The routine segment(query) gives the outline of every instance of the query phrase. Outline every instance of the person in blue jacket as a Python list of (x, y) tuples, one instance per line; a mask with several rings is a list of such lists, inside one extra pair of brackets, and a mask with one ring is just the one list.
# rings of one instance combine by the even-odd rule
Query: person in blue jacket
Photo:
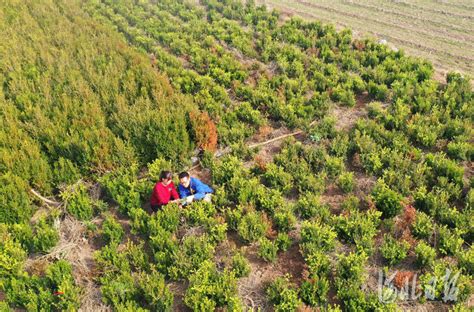
[(188, 172), (181, 172), (178, 177), (180, 182), (178, 187), (179, 193), (181, 199), (186, 200), (185, 203), (188, 204), (194, 201), (200, 200), (211, 201), (211, 194), (213, 193), (213, 189), (198, 179), (190, 176)]

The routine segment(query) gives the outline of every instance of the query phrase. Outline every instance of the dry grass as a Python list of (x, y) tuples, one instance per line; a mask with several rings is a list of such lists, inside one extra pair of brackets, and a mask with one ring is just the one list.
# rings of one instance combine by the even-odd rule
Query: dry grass
[[(94, 249), (91, 243), (85, 236), (85, 226), (79, 221), (66, 214), (64, 220), (58, 221), (56, 225), (59, 231), (60, 239), (58, 243), (49, 253), (44, 255), (34, 256), (28, 259), (25, 265), (25, 270), (41, 274), (44, 270), (47, 264), (58, 259), (64, 259), (71, 263), (75, 280), (78, 285), (83, 288), (81, 307), (80, 311), (110, 311), (110, 308), (105, 305), (101, 300), (100, 290), (94, 280), (96, 267), (93, 258)], [(98, 219), (91, 222), (98, 222), (101, 220)]]

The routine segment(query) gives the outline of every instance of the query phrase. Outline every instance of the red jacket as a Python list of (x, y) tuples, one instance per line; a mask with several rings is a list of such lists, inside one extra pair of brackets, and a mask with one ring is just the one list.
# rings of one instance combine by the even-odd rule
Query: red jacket
[(177, 199), (180, 197), (179, 196), (173, 183), (174, 182), (169, 182), (171, 183), (166, 186), (164, 186), (161, 182), (157, 182), (153, 190), (150, 202), (151, 205), (167, 205), (171, 198), (172, 200)]

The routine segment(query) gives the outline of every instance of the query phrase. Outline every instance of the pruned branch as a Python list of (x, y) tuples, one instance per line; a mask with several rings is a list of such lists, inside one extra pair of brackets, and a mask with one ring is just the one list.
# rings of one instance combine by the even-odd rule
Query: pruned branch
[(57, 207), (61, 205), (62, 203), (54, 201), (44, 197), (36, 191), (34, 189), (30, 189), (30, 192), (45, 203), (49, 205), (55, 206)]
[(261, 146), (272, 143), (273, 142), (281, 140), (291, 136), (294, 136), (303, 133), (303, 130), (299, 130), (288, 134), (282, 135), (272, 139), (262, 142), (252, 144), (247, 147), (252, 148), (253, 148)]

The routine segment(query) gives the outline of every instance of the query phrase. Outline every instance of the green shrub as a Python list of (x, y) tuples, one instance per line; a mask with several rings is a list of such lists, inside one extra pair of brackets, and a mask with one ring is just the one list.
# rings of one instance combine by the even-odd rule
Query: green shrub
[(239, 225), (242, 218), (245, 213), (244, 211), (244, 207), (240, 205), (239, 205), (234, 208), (225, 208), (224, 213), (225, 218), (227, 223), (228, 224), (230, 229), (237, 230)]
[(0, 224), (0, 248), (0, 277), (8, 277), (20, 273), (23, 269), (23, 264), (27, 257), (26, 253), (19, 243), (14, 241), (8, 233), (6, 227), (4, 228)]
[(148, 170), (147, 175), (148, 179), (152, 180), (153, 181), (159, 181), (161, 172), (165, 170), (169, 170), (168, 171), (173, 169), (171, 162), (168, 161), (160, 157), (156, 158), (153, 162), (149, 163), (147, 167)]
[(277, 277), (269, 286), (266, 290), (267, 295), (270, 301), (274, 306), (275, 312), (290, 312), (297, 311), (297, 308), (302, 304), (298, 297), (298, 293), (295, 286), (290, 281), (288, 275), (283, 277)]
[(359, 287), (363, 282), (365, 277), (363, 275), (365, 268), (364, 268), (368, 258), (364, 252), (358, 253), (354, 253), (352, 252), (344, 256), (343, 254), (338, 255), (338, 262), (336, 268), (336, 274), (335, 281), (337, 289), (343, 289), (345, 285), (350, 285), (354, 287)]
[(350, 90), (345, 89), (344, 87), (338, 86), (332, 90), (331, 95), (331, 100), (338, 102), (345, 106), (353, 107), (356, 103), (354, 93)]
[(474, 273), (474, 246), (471, 245), (467, 250), (464, 250), (460, 252), (458, 252), (458, 261), (459, 265), (464, 271), (467, 274), (473, 275)]
[(415, 248), (416, 261), (420, 268), (431, 266), (436, 257), (436, 253), (435, 249), (430, 246), (422, 240), (418, 244)]
[(80, 179), (80, 174), (79, 170), (76, 166), (71, 160), (60, 157), (59, 160), (54, 163), (53, 168), (53, 174), (54, 180), (56, 185), (62, 185), (60, 184), (68, 185), (72, 184), (76, 182)]
[(328, 299), (328, 294), (330, 286), (327, 277), (313, 276), (303, 281), (300, 288), (300, 294), (302, 301), (312, 307), (320, 306), (325, 304)]
[(288, 234), (286, 233), (278, 233), (275, 242), (278, 247), (278, 250), (283, 251), (287, 251), (290, 246), (291, 246), (292, 242)]
[(2, 289), (5, 293), (6, 302), (8, 302), (17, 309), (22, 309), (32, 311), (78, 311), (81, 301), (82, 289), (75, 284), (71, 266), (66, 260), (59, 260), (49, 265), (46, 269), (44, 274), (40, 276), (24, 273), (17, 276), (12, 276), (8, 279), (2, 280)]
[(349, 136), (345, 133), (338, 133), (331, 143), (330, 148), (331, 153), (337, 157), (341, 157), (345, 158), (347, 154), (347, 152), (349, 148)]
[(348, 195), (343, 201), (340, 206), (343, 211), (354, 212), (358, 211), (360, 206), (360, 200), (357, 196), (353, 195)]
[(460, 160), (470, 161), (472, 158), (474, 153), (474, 149), (473, 145), (467, 142), (449, 142), (447, 146), (447, 153), (450, 157), (455, 159)]
[(52, 220), (47, 219), (46, 217), (41, 217), (36, 223), (33, 227), (34, 229), (34, 235), (32, 239), (32, 250), (39, 252), (48, 252), (51, 248), (55, 246), (59, 240), (59, 234), (57, 229), (53, 227)]
[(125, 256), (128, 262), (131, 269), (135, 271), (149, 271), (151, 262), (147, 253), (146, 252), (143, 241), (137, 244), (130, 241), (125, 242), (125, 248), (121, 251)]
[(322, 139), (326, 139), (326, 138), (330, 139), (334, 138), (337, 132), (335, 127), (336, 121), (335, 117), (329, 116), (325, 116), (314, 128), (310, 130), (310, 137), (312, 141), (318, 142)]
[(148, 232), (148, 223), (150, 219), (149, 215), (144, 209), (140, 208), (132, 208), (129, 213), (131, 221), (131, 233), (135, 235), (140, 234), (145, 236)]
[[(168, 204), (160, 210), (152, 215), (148, 220), (148, 231), (149, 235), (155, 235), (155, 230), (158, 226), (162, 228), (169, 232), (173, 232), (177, 230), (180, 221), (180, 217), (182, 210), (177, 204)], [(200, 201), (186, 208), (185, 213), (191, 211), (197, 211), (201, 212), (206, 209), (199, 209), (204, 206), (213, 208), (212, 204), (206, 202)], [(196, 213), (197, 216), (199, 213)]]
[(164, 312), (173, 310), (173, 293), (169, 289), (165, 282), (164, 276), (153, 269), (150, 274), (144, 272), (140, 272), (137, 276), (137, 285), (139, 289), (140, 298), (145, 302), (150, 309)]
[(160, 227), (160, 230), (157, 230), (155, 235), (148, 237), (150, 238), (149, 242), (152, 249), (155, 262), (154, 262), (157, 269), (159, 271), (175, 278), (179, 275), (179, 271), (176, 271), (175, 264), (175, 258), (179, 251), (179, 245), (177, 239), (173, 233), (168, 232)]
[(233, 156), (227, 156), (217, 163), (213, 163), (212, 170), (212, 181), (214, 185), (222, 185), (230, 181), (234, 176), (241, 175), (243, 166), (240, 160)]
[(109, 215), (104, 220), (102, 226), (102, 235), (105, 243), (109, 245), (116, 245), (120, 243), (121, 242), (124, 235), (124, 231), (121, 225), (114, 217)]
[(301, 218), (306, 219), (317, 218), (323, 221), (328, 220), (331, 214), (328, 205), (321, 203), (320, 196), (312, 193), (305, 193), (299, 198), (295, 206), (295, 211), (299, 214)]
[[(214, 217), (216, 210), (213, 204), (208, 202), (202, 201), (198, 201), (190, 205), (186, 206), (183, 210), (185, 216), (188, 222), (192, 225), (198, 225), (203, 223), (209, 218)], [(162, 225), (166, 230), (173, 231), (177, 228), (179, 221), (179, 212), (180, 210), (177, 205), (171, 205), (176, 208), (174, 209), (173, 213), (168, 212), (163, 215), (166, 216), (170, 214), (177, 217), (173, 219), (172, 226), (167, 227)]]
[(296, 223), (296, 218), (292, 210), (288, 205), (287, 207), (288, 208), (280, 209), (274, 214), (273, 219), (274, 223), (278, 229), (282, 231), (287, 232), (293, 229)]
[(336, 241), (337, 234), (331, 226), (321, 223), (317, 221), (313, 222), (308, 221), (304, 221), (301, 228), (301, 241), (300, 246), (304, 254), (310, 254), (314, 252), (319, 250), (326, 251), (330, 251), (334, 249)]
[(253, 211), (249, 211), (247, 214), (242, 217), (238, 225), (237, 231), (239, 235), (244, 241), (249, 242), (254, 242), (258, 240), (264, 236), (267, 232), (269, 228), (268, 222), (262, 213)]
[(325, 169), (329, 177), (334, 178), (341, 174), (342, 174), (343, 171), (345, 166), (344, 167), (344, 162), (343, 158), (339, 157), (335, 157), (327, 156), (326, 158)]
[(443, 225), (438, 228), (439, 245), (438, 247), (441, 254), (446, 255), (455, 255), (459, 251), (460, 251), (464, 242), (458, 229), (450, 230), (447, 226)]
[(245, 277), (248, 276), (251, 270), (249, 262), (245, 256), (242, 253), (238, 252), (232, 257), (231, 262), (231, 269), (237, 278)]
[(306, 173), (298, 174), (295, 178), (295, 183), (300, 194), (311, 193), (316, 194), (320, 194), (324, 193), (326, 186), (326, 180), (327, 176), (324, 171), (316, 175), (310, 173)]
[(212, 261), (204, 261), (196, 271), (189, 276), (189, 285), (185, 294), (184, 301), (187, 306), (195, 311), (214, 311), (215, 309), (220, 307), (225, 308), (229, 311), (241, 311), (241, 303), (237, 293), (237, 282), (233, 272), (226, 270), (219, 272)]
[(432, 176), (432, 181), (436, 181), (440, 176), (446, 177), (449, 181), (461, 186), (463, 185), (463, 181), (464, 169), (463, 167), (459, 165), (454, 161), (445, 157), (445, 155), (441, 153), (442, 154), (426, 154), (426, 161), (427, 165), (431, 167), (433, 171)]
[(402, 240), (398, 240), (389, 235), (385, 235), (384, 240), (380, 248), (381, 253), (383, 258), (391, 265), (397, 264), (401, 261), (406, 258), (410, 246), (407, 242)]
[(374, 200), (376, 206), (378, 210), (382, 211), (382, 217), (386, 218), (390, 218), (396, 216), (401, 211), (402, 207), (401, 200), (402, 200), (402, 196), (396, 192), (388, 188), (383, 182), (379, 181), (372, 191), (372, 196)]
[(315, 251), (305, 255), (305, 260), (306, 264), (308, 267), (309, 273), (313, 276), (327, 276), (330, 272), (331, 267), (330, 266), (330, 262), (329, 258), (324, 252), (319, 250), (315, 250)]
[(97, 266), (103, 274), (103, 276), (107, 278), (121, 272), (131, 271), (130, 264), (125, 253), (117, 251), (117, 246), (111, 245), (106, 245), (94, 254), (94, 258), (97, 264)]
[(72, 265), (65, 260), (58, 260), (58, 261), (48, 266), (46, 273), (46, 277), (53, 293), (61, 293), (61, 298), (54, 301), (52, 306), (58, 310), (75, 310), (79, 308), (81, 301), (81, 289), (75, 285), (74, 277), (72, 273)]
[(371, 96), (378, 101), (384, 101), (387, 99), (388, 95), (388, 90), (387, 85), (374, 83), (373, 81), (369, 81), (368, 86), (368, 91)]
[[(470, 295), (472, 291), (472, 281), (471, 276), (464, 274), (456, 267), (444, 260), (439, 261), (435, 261), (432, 266), (432, 270), (420, 276), (420, 282), (421, 288), (425, 294), (428, 294), (431, 300), (442, 300), (446, 302), (453, 301), (460, 303), (465, 301)], [(445, 287), (447, 283), (448, 288)]]
[(354, 177), (352, 172), (344, 172), (340, 174), (337, 181), (337, 184), (341, 190), (345, 193), (349, 193), (353, 191), (354, 187)]
[(433, 233), (434, 227), (434, 222), (432, 218), (423, 212), (418, 212), (417, 211), (415, 220), (412, 226), (413, 227), (412, 231), (414, 236), (421, 239), (429, 239)]
[(65, 203), (67, 211), (71, 214), (78, 219), (83, 221), (92, 219), (94, 213), (93, 204), (85, 184), (80, 183), (71, 186), (61, 193), (61, 197)]
[(170, 273), (170, 277), (174, 279), (183, 278), (189, 275), (193, 271), (197, 269), (207, 260), (212, 259), (214, 252), (214, 247), (209, 240), (208, 235), (203, 235), (201, 236), (188, 236), (184, 238), (182, 243), (177, 251), (176, 249), (172, 255), (172, 263), (168, 270)]
[(334, 217), (335, 228), (340, 238), (346, 241), (356, 244), (357, 249), (366, 253), (372, 252), (373, 244), (373, 239), (377, 233), (377, 228), (380, 222), (381, 212), (374, 210), (369, 210), (365, 212), (355, 211), (350, 211), (350, 213), (343, 215), (343, 214)]
[(105, 175), (99, 179), (99, 181), (107, 191), (108, 195), (119, 205), (119, 210), (121, 213), (128, 214), (130, 210), (141, 206), (140, 195), (138, 188), (137, 171), (136, 164), (129, 167), (120, 169)]
[(259, 246), (258, 255), (265, 260), (270, 262), (274, 262), (277, 258), (278, 246), (275, 242), (264, 237), (259, 240)]
[(137, 294), (139, 290), (136, 286), (135, 281), (130, 271), (124, 271), (119, 271), (117, 275), (113, 275), (102, 280), (103, 285), (101, 286), (102, 300), (106, 303), (116, 307), (126, 303), (128, 301), (133, 301)]
[(285, 200), (282, 195), (280, 191), (273, 189), (269, 189), (261, 188), (256, 192), (257, 198), (256, 203), (256, 207), (272, 215), (281, 207), (284, 206)]
[(32, 226), (29, 224), (20, 223), (16, 224), (12, 224), (12, 225), (8, 227), (8, 232), (10, 233), (11, 237), (15, 242), (19, 242), (20, 243), (22, 248), (27, 251), (29, 252), (33, 252), (33, 239), (34, 235)]
[(289, 193), (293, 187), (293, 182), (291, 174), (285, 172), (282, 168), (278, 166), (273, 163), (271, 163), (266, 166), (266, 169), (262, 176), (264, 184), (269, 187), (275, 188), (279, 190), (283, 193)]
[(1, 200), (0, 219), (0, 223), (12, 224), (28, 222), (32, 215), (33, 211), (28, 192), (27, 193), (28, 187), (24, 180), (17, 176), (10, 173), (7, 173), (0, 176), (0, 196)]
[(223, 241), (227, 238), (227, 231), (228, 227), (227, 223), (225, 223), (223, 218), (219, 216), (212, 218), (208, 218), (204, 224), (204, 226), (209, 236), (210, 241), (214, 244), (216, 244)]

